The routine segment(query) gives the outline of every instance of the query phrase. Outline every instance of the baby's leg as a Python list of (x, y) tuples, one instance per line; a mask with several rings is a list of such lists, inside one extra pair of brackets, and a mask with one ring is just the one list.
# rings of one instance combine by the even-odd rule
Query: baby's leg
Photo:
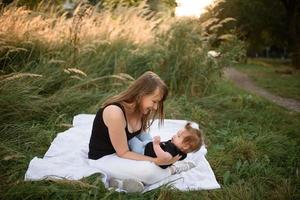
[(148, 132), (142, 132), (144, 133), (140, 133), (140, 134), (136, 136), (139, 140), (143, 142), (144, 146), (145, 145), (150, 142), (152, 142), (153, 138), (151, 136)]
[(177, 162), (176, 162), (170, 166), (168, 168), (173, 176), (173, 174), (178, 174), (179, 174), (179, 173), (187, 171), (197, 166), (195, 164), (193, 161), (179, 161)]
[(136, 136), (130, 140), (129, 140), (128, 144), (131, 151), (141, 154), (144, 154), (144, 150), (147, 143), (152, 142), (152, 138), (149, 133), (140, 133), (140, 134)]
[(128, 141), (128, 144), (131, 151), (141, 154), (144, 154), (145, 145), (144, 144), (139, 138), (135, 137), (134, 137)]

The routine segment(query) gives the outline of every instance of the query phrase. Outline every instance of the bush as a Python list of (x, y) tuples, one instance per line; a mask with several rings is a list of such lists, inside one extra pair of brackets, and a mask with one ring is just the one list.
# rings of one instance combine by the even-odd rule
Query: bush
[[(156, 49), (158, 50), (153, 53), (155, 55), (159, 54), (160, 56), (155, 65), (154, 68), (162, 77), (165, 80), (173, 94), (184, 94), (194, 96), (204, 96), (209, 94), (210, 89), (214, 87), (216, 81), (219, 79), (222, 72), (222, 68), (229, 65), (243, 54), (243, 44), (236, 39), (232, 40), (223, 40), (218, 47), (213, 44), (214, 42), (207, 33), (203, 31), (202, 27), (197, 20), (186, 19), (173, 24), (170, 29), (166, 32), (157, 36)], [(216, 56), (209, 55), (212, 50), (215, 51)]]

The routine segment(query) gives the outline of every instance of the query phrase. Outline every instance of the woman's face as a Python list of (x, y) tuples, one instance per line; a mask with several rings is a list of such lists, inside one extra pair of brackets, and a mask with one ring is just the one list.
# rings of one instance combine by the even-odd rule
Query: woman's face
[(142, 97), (140, 107), (141, 105), (141, 110), (142, 114), (147, 114), (151, 111), (153, 110), (157, 110), (159, 102), (161, 101), (162, 97), (162, 95), (158, 87), (152, 94), (146, 95)]

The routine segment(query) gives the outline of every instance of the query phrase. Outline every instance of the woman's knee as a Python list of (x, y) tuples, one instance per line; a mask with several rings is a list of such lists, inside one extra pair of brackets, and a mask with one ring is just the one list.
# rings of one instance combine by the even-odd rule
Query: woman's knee
[(170, 174), (169, 170), (167, 169), (163, 169), (156, 165), (151, 163), (151, 165), (150, 165), (145, 169), (143, 174), (142, 175), (141, 180), (146, 184), (152, 184), (157, 182), (169, 176)]

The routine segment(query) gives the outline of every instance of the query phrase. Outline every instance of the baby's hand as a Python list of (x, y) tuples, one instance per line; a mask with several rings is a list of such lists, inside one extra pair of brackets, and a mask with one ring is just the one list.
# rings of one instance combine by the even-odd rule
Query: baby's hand
[(160, 136), (155, 136), (153, 139), (153, 144), (155, 145), (159, 145), (160, 141)]

